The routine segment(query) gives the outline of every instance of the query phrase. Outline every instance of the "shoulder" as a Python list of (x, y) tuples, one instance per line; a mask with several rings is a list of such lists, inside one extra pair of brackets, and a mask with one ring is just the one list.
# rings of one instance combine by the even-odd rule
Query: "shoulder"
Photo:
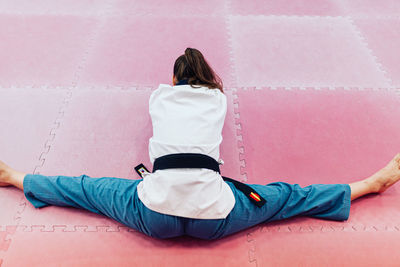
[(174, 87), (168, 84), (159, 84), (159, 85), (155, 91), (154, 92), (160, 91), (164, 89), (171, 89)]
[(165, 88), (171, 88), (174, 87), (168, 84), (159, 84), (158, 89)]
[(168, 89), (172, 89), (172, 86), (167, 84), (161, 84), (151, 93), (150, 98), (151, 98), (156, 95), (160, 94), (163, 90)]

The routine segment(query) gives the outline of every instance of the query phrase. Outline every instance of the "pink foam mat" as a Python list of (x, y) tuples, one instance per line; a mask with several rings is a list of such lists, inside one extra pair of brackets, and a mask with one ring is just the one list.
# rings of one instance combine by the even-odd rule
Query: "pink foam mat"
[(213, 15), (221, 15), (225, 12), (224, 8), (225, 4), (224, 1), (207, 0), (201, 1), (190, 1), (186, 0), (182, 1), (168, 0), (140, 1), (120, 0), (116, 0), (115, 10), (118, 14), (143, 15), (165, 15), (169, 16), (173, 14), (178, 14), (179, 16), (204, 15), (208, 16)]
[[(288, 231), (284, 232), (274, 231), (270, 231), (261, 228), (249, 235), (248, 239), (251, 246), (250, 260), (257, 266), (398, 266), (400, 256), (395, 245), (399, 242), (400, 233), (395, 230), (385, 232), (373, 230), (369, 231), (343, 230), (337, 231), (330, 229), (312, 232), (304, 231)], [(338, 250), (340, 250), (341, 254), (337, 254)], [(338, 249), (339, 243), (342, 248)]]
[[(232, 0), (182, 1), (75, 0), (71, 1), (29, 0), (1, 0), (0, 6), (0, 76), (0, 159), (19, 170), (51, 175), (88, 175), (94, 177), (110, 176), (137, 180), (133, 167), (142, 162), (151, 168), (148, 156), (148, 140), (152, 133), (147, 100), (160, 83), (171, 84), (173, 63), (186, 47), (198, 48), (223, 80), (228, 102), (228, 108), (221, 148), (222, 174), (245, 182), (265, 184), (276, 181), (283, 181), (304, 186), (314, 183), (348, 183), (369, 176), (382, 167), (400, 150), (400, 122), (399, 23), (399, 4), (396, 0), (380, 1), (339, 0), (249, 1)], [(19, 190), (9, 187), (0, 189), (0, 266), (68, 266), (72, 265), (175, 266), (182, 263), (197, 266), (397, 266), (399, 260), (397, 251), (400, 229), (400, 185), (395, 185), (382, 194), (372, 194), (352, 202), (349, 220), (340, 222), (301, 217), (258, 225), (218, 241), (202, 241), (186, 237), (169, 240), (153, 239), (100, 215), (69, 207), (49, 207), (35, 210)]]
[(98, 15), (107, 7), (107, 2), (105, 1), (85, 0), (77, 1), (59, 0), (61, 1), (43, 0), (34, 1), (24, 0), (17, 0), (13, 1), (0, 1), (0, 10), (4, 13), (15, 14), (15, 13), (27, 15), (31, 14), (35, 15), (38, 14), (43, 15), (47, 14), (58, 15), (81, 15), (85, 16), (90, 15)]
[(385, 16), (398, 16), (400, 13), (400, 2), (395, 0), (387, 0), (378, 2), (373, 0), (343, 0), (342, 3), (343, 8), (347, 11), (346, 14), (354, 16), (372, 17)]
[(376, 57), (376, 61), (381, 64), (381, 68), (386, 72), (386, 76), (391, 80), (393, 85), (400, 87), (400, 55), (397, 51), (400, 44), (400, 31), (398, 30), (400, 27), (400, 17), (395, 18), (358, 18), (354, 19), (354, 22), (361, 34), (368, 44), (372, 54)]
[[(53, 122), (57, 119), (58, 108), (64, 97), (64, 92), (60, 90), (52, 90), (48, 88), (14, 88), (10, 90), (0, 89), (0, 113), (8, 115), (0, 117), (1, 130), (0, 147), (0, 153), (1, 159), (22, 171), (29, 172), (33, 172), (45, 143), (48, 139)], [(0, 220), (0, 225), (11, 225), (16, 223), (19, 218), (19, 214), (25, 207), (20, 205), (22, 195), (13, 188), (7, 188), (1, 191), (0, 198), (1, 207)]]
[(247, 1), (233, 0), (231, 3), (232, 11), (234, 14), (247, 15), (295, 15), (300, 16), (304, 15), (331, 16), (339, 16), (344, 14), (343, 6), (337, 1), (329, 0), (282, 0), (264, 1), (260, 0), (252, 1)]
[(161, 17), (124, 15), (110, 18), (102, 28), (94, 45), (92, 53), (88, 57), (87, 64), (81, 81), (83, 84), (98, 85), (110, 84), (117, 85), (134, 85), (139, 84), (156, 86), (160, 83), (172, 83), (172, 70), (176, 57), (184, 53), (185, 47), (196, 47), (202, 51), (212, 67), (217, 69), (226, 86), (231, 85), (231, 72), (228, 48), (227, 32), (224, 19), (220, 17), (185, 17), (178, 18), (171, 16)]
[[(296, 89), (288, 90), (281, 88), (273, 90), (267, 88), (259, 89), (237, 89), (237, 111), (240, 115), (239, 121), (241, 126), (242, 144), (245, 152), (241, 156), (246, 166), (241, 170), (246, 174), (248, 183), (266, 184), (277, 181), (299, 184), (303, 186), (315, 183), (350, 183), (367, 177), (386, 165), (399, 150), (400, 115), (399, 111), (400, 99), (396, 91), (383, 89), (378, 90), (366, 89), (361, 91), (357, 89), (348, 90), (340, 89), (332, 90), (325, 88), (309, 88), (304, 90)], [(342, 225), (350, 224), (377, 225), (381, 226), (399, 224), (400, 214), (397, 203), (400, 199), (399, 186), (395, 185), (382, 195), (368, 197), (353, 203), (349, 220)], [(314, 219), (314, 224), (337, 223)], [(305, 220), (303, 224), (308, 224), (310, 220)]]
[(8, 26), (0, 28), (0, 35), (3, 39), (0, 43), (0, 56), (2, 63), (0, 66), (0, 86), (50, 85), (55, 86), (68, 86), (73, 84), (81, 59), (86, 53), (85, 48), (93, 29), (96, 24), (96, 20), (84, 17), (62, 16), (44, 16), (26, 15), (22, 16), (8, 15), (0, 15), (0, 24)]
[[(100, 229), (96, 232), (87, 232), (84, 228), (80, 228), (73, 232), (63, 232), (63, 227), (55, 227), (52, 232), (43, 231), (39, 228), (26, 232), (21, 228), (13, 237), (13, 241), (9, 247), (8, 252), (4, 260), (9, 266), (23, 266), (25, 261), (19, 255), (22, 250), (26, 250), (24, 258), (30, 259), (29, 266), (55, 265), (60, 266), (82, 265), (87, 266), (99, 265), (128, 266), (154, 266), (155, 261), (164, 266), (177, 265), (230, 266), (234, 265), (247, 266), (254, 266), (249, 260), (247, 236), (244, 231), (223, 240), (209, 241), (196, 240), (184, 237), (161, 241), (147, 238), (142, 233), (132, 232), (125, 228), (117, 232), (109, 232), (105, 229)], [(39, 239), (45, 240), (58, 246), (49, 246), (44, 253), (42, 246), (31, 246), (32, 242)]]
[[(377, 67), (376, 63), (349, 20), (341, 17), (285, 17), (263, 16), (248, 17), (244, 16), (230, 16), (230, 22), (232, 32), (234, 59), (238, 86), (263, 86), (267, 85), (276, 86), (359, 86), (363, 87), (376, 86), (389, 86), (390, 82), (385, 77), (382, 71)], [(251, 54), (250, 51), (259, 51)]]

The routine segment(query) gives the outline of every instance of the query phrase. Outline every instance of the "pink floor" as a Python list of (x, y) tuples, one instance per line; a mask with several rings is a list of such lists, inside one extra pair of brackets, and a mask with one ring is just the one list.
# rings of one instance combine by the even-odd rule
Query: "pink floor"
[[(1, 0), (0, 8), (0, 159), (20, 170), (31, 173), (74, 175), (86, 174), (95, 177), (110, 176), (137, 179), (133, 167), (142, 162), (149, 166), (148, 140), (152, 133), (148, 107), (149, 94), (161, 83), (171, 83), (173, 62), (188, 47), (199, 48), (222, 79), (228, 100), (228, 111), (224, 128), (221, 155), (225, 162), (222, 174), (250, 183), (266, 184), (275, 181), (283, 181), (304, 186), (313, 183), (349, 183), (370, 175), (385, 165), (400, 149), (400, 3), (396, 0), (374, 1), (349, 0), (193, 1), (135, 1), (127, 0), (103, 1)], [(179, 266), (385, 266), (398, 266), (400, 261), (400, 185), (395, 185), (383, 194), (367, 196), (352, 203), (349, 221), (337, 222), (301, 217), (259, 225), (221, 240), (205, 241), (184, 237), (165, 241), (155, 240), (102, 216), (73, 208), (51, 206), (37, 211), (16, 188), (0, 188), (0, 266)]]

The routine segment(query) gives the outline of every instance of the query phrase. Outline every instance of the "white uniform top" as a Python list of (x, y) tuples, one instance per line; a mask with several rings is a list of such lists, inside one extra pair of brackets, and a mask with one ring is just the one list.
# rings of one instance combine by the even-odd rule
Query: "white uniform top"
[[(193, 88), (189, 85), (172, 86), (165, 84), (162, 84), (150, 95), (149, 108), (153, 126), (153, 135), (149, 141), (149, 153), (151, 164), (158, 157), (169, 154), (178, 153), (199, 153), (208, 155), (217, 160), (219, 159), (219, 146), (222, 141), (222, 131), (227, 109), (227, 102), (226, 97), (219, 89), (210, 89), (206, 87)], [(228, 184), (225, 183), (219, 173), (205, 168), (176, 168), (159, 170), (144, 177), (137, 187), (138, 196), (145, 206), (154, 211), (166, 214), (190, 218), (209, 219), (217, 219), (226, 218), (235, 205), (235, 199), (233, 193)]]

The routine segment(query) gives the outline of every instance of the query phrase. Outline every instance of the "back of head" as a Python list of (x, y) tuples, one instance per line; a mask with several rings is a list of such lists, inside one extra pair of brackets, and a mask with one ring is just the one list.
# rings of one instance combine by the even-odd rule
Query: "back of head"
[(187, 79), (189, 85), (194, 88), (200, 88), (192, 86), (194, 85), (205, 86), (211, 89), (219, 89), (223, 94), (223, 85), (222, 81), (219, 76), (215, 73), (209, 65), (200, 51), (194, 48), (186, 48), (184, 55), (179, 56), (176, 60), (174, 66), (174, 75), (178, 81), (185, 79)]

